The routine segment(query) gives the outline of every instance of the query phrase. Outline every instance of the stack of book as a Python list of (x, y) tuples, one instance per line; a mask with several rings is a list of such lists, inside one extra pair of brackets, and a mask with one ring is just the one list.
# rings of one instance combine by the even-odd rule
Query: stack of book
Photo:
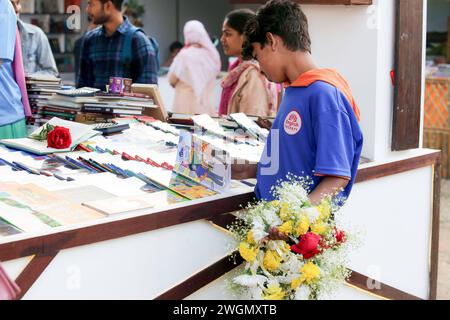
[(48, 102), (56, 93), (62, 87), (61, 83), (61, 79), (57, 78), (53, 76), (45, 75), (30, 75), (26, 77), (26, 82), (27, 88), (32, 114), (31, 118), (29, 120), (29, 124), (39, 127), (47, 122), (53, 117), (51, 116), (47, 116), (44, 112), (45, 108), (48, 106)]
[(95, 123), (110, 122), (114, 118), (122, 116), (140, 116), (144, 114), (146, 108), (156, 108), (152, 99), (147, 96), (139, 94), (111, 94), (99, 92), (93, 92), (86, 94), (89, 88), (84, 88), (77, 90), (62, 90), (57, 92), (52, 98), (47, 101), (47, 105), (43, 110), (43, 114), (68, 120), (83, 123)]

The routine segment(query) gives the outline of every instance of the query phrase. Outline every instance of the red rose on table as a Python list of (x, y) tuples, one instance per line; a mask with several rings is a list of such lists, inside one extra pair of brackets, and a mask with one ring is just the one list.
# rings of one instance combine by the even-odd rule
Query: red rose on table
[(291, 250), (295, 253), (300, 254), (306, 259), (309, 259), (320, 253), (319, 244), (321, 240), (321, 236), (317, 235), (313, 233), (309, 232), (301, 237), (299, 243), (295, 245), (291, 246)]
[(70, 147), (72, 143), (72, 140), (71, 135), (69, 129), (64, 127), (56, 126), (53, 130), (48, 133), (47, 138), (47, 143), (49, 148), (60, 149), (65, 149)]

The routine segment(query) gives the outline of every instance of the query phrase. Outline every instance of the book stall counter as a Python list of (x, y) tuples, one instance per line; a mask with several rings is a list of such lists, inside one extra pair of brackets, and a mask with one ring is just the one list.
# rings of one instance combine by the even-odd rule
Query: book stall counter
[[(223, 281), (241, 263), (230, 258), (234, 242), (225, 227), (236, 218), (232, 213), (254, 200), (253, 181), (233, 181), (229, 191), (197, 199), (108, 215), (100, 219), (38, 231), (27, 232), (0, 238), (0, 258), (9, 275), (21, 286), (23, 299), (231, 299)], [(361, 165), (353, 195), (342, 212), (343, 219), (363, 228), (365, 234), (362, 247), (355, 252), (349, 267), (353, 272), (348, 282), (338, 293), (337, 299), (433, 299), (437, 281), (437, 249), (439, 218), (439, 178), (440, 152), (421, 149), (378, 163), (374, 162)]]

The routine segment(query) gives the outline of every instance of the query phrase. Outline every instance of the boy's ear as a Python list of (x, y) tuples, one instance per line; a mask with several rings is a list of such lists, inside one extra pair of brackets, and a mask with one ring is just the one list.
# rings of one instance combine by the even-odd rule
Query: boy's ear
[(266, 35), (266, 38), (268, 46), (273, 50), (271, 51), (275, 51), (277, 47), (277, 43), (278, 44), (276, 39), (272, 33), (268, 32)]

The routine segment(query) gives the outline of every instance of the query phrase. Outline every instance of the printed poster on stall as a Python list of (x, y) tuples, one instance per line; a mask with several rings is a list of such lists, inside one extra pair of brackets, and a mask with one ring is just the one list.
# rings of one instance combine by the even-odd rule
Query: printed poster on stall
[(183, 131), (180, 135), (178, 148), (177, 159), (174, 171), (193, 180), (211, 190), (221, 193), (228, 190), (231, 180), (231, 168), (230, 155), (226, 151), (216, 148), (211, 144), (207, 142), (199, 136)]

